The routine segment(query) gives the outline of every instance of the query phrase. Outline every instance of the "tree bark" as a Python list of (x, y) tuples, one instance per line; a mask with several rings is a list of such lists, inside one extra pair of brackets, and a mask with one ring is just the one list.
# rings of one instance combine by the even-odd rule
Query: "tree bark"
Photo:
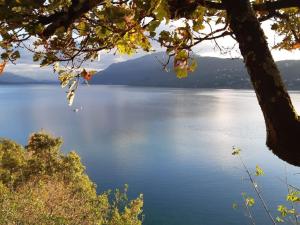
[(300, 126), (299, 117), (295, 111), (289, 95), (286, 90), (283, 82), (281, 78), (280, 71), (275, 63), (267, 43), (266, 38), (249, 0), (221, 0), (225, 6), (230, 26), (239, 44), (239, 47), (242, 55), (258, 100), (264, 116), (267, 133), (266, 145), (280, 158), (291, 164), (300, 166)]

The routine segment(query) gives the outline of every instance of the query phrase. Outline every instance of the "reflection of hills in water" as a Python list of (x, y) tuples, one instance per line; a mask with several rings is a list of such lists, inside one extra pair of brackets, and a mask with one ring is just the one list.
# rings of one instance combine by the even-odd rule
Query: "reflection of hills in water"
[[(112, 64), (105, 70), (98, 73), (96, 77), (94, 77), (91, 83), (96, 84), (122, 85), (137, 86), (166, 87), (195, 88), (228, 88), (245, 89), (252, 88), (249, 77), (241, 59), (228, 59), (209, 57), (196, 57), (198, 64), (197, 71), (191, 74), (186, 79), (178, 79), (173, 72), (165, 72), (157, 59), (158, 58), (161, 62), (164, 56), (161, 52), (156, 54), (148, 55), (140, 58), (119, 63)], [(277, 63), (282, 73), (285, 82), (289, 89), (300, 89), (300, 61), (286, 60)], [(172, 67), (172, 62), (168, 65)]]
[[(183, 225), (216, 225), (220, 224), (245, 225), (245, 216), (231, 209), (232, 202), (239, 198), (241, 191), (252, 192), (247, 182), (240, 182), (243, 172), (239, 170), (239, 161), (231, 155), (232, 144), (242, 148), (242, 154), (250, 169), (261, 164), (266, 174), (260, 184), (268, 192), (266, 196), (269, 204), (276, 207), (280, 195), (284, 197), (286, 186), (278, 177), (285, 177), (284, 163), (265, 147), (265, 127), (263, 117), (253, 91), (237, 90), (212, 90), (153, 88), (138, 88), (111, 86), (92, 86), (80, 88), (74, 106), (83, 105), (84, 109), (77, 113), (73, 113), (71, 108), (66, 104), (64, 91), (58, 85), (48, 86), (11, 86), (1, 87), (0, 137), (9, 137), (25, 145), (28, 134), (43, 128), (55, 135), (64, 137), (63, 149), (67, 152), (74, 149), (79, 153), (91, 178), (98, 186), (99, 193), (107, 189), (119, 188), (128, 183), (131, 197), (143, 193), (145, 197), (145, 224), (152, 225), (162, 224)], [(289, 179), (294, 185), (300, 186), (300, 179), (295, 175), (300, 169), (288, 167)], [(268, 224), (269, 218), (264, 217), (264, 211), (258, 206), (256, 213), (262, 224)], [(293, 93), (292, 97), (296, 106), (300, 106), (300, 93)], [(218, 212), (216, 217), (206, 212)], [(229, 190), (224, 195), (224, 190)]]

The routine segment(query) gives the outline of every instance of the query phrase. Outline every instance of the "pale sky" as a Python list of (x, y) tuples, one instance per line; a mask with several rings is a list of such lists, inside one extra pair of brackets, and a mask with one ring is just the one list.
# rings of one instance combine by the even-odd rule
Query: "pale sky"
[[(234, 57), (241, 57), (240, 53), (238, 48), (237, 48), (229, 54), (225, 55), (221, 55), (219, 51), (214, 51), (213, 49), (213, 45), (208, 43), (204, 43), (204, 46), (199, 46), (198, 45), (197, 50), (199, 49), (199, 54), (203, 56), (210, 56), (226, 58), (230, 58), (232, 53), (233, 58)], [(300, 60), (300, 50), (298, 49), (292, 51), (280, 50), (272, 50), (272, 54), (275, 60), (275, 61), (286, 60)], [(268, 42), (271, 49), (274, 44), (275, 43), (279, 42), (281, 38), (277, 35), (270, 29), (271, 25), (270, 23), (266, 23), (261, 25), (268, 39)], [(235, 41), (230, 37), (226, 38), (224, 38), (219, 40), (220, 45), (226, 47), (230, 47), (234, 45)]]

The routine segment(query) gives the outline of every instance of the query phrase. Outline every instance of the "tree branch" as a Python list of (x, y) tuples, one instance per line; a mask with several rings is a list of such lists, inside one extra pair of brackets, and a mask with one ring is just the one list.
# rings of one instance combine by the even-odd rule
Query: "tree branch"
[(47, 16), (42, 16), (38, 18), (38, 23), (40, 23), (43, 25), (48, 25), (42, 34), (43, 37), (48, 38), (55, 33), (55, 32), (58, 28), (63, 27), (66, 29), (78, 18), (82, 17), (81, 16), (89, 11), (98, 5), (104, 4), (104, 0), (96, 0), (92, 1), (88, 0), (81, 1), (83, 0), (73, 0), (71, 6), (66, 10), (62, 12), (61, 11), (51, 15)]
[[(47, 26), (46, 27), (42, 34), (43, 38), (48, 38), (55, 33), (58, 28), (63, 27), (66, 29), (78, 18), (79, 18), (84, 14), (88, 12), (97, 6), (104, 4), (105, 0), (96, 0), (92, 1), (88, 0), (73, 0), (71, 6), (66, 10), (57, 12), (48, 16), (42, 16), (38, 18), (37, 23)], [(268, 1), (264, 3), (254, 4), (252, 6), (255, 11), (260, 11), (273, 12), (276, 10), (293, 7), (300, 7), (300, 0), (279, 0), (275, 1)], [(225, 10), (225, 7), (223, 3), (207, 0), (197, 0), (190, 4), (186, 5), (182, 8), (177, 9), (179, 13), (179, 11), (183, 11), (188, 12), (192, 9), (194, 9), (198, 6), (202, 6), (210, 9), (221, 10)], [(178, 1), (169, 0), (170, 7), (176, 9), (176, 6), (178, 6)], [(129, 1), (127, 0), (117, 2), (111, 2), (120, 4), (120, 2), (125, 3)]]
[[(298, 0), (279, 0), (275, 1), (268, 1), (264, 3), (254, 3), (253, 5), (253, 9), (256, 11), (268, 11), (268, 12), (272, 11), (277, 10), (294, 7), (299, 7), (300, 9), (300, 1)], [(196, 0), (196, 2), (195, 2), (198, 6), (202, 6), (206, 7), (210, 9), (223, 10), (225, 10), (225, 7), (223, 3), (216, 2), (208, 0)]]
[(268, 11), (268, 12), (272, 11), (277, 10), (294, 7), (299, 7), (300, 9), (300, 1), (298, 0), (280, 0), (276, 1), (269, 1), (264, 3), (258, 4), (253, 4), (253, 9), (256, 11)]

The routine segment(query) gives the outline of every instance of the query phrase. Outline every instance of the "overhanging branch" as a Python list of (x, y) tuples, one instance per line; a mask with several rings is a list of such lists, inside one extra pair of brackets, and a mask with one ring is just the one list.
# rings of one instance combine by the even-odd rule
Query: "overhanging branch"
[[(268, 11), (268, 12), (272, 11), (277, 10), (294, 7), (299, 7), (300, 9), (300, 0), (278, 0), (276, 1), (269, 1), (262, 3), (254, 3), (253, 5), (253, 9), (256, 11)], [(206, 0), (196, 0), (196, 3), (199, 5), (206, 7), (210, 9), (223, 10), (225, 10), (225, 5), (224, 7), (223, 3)]]
[(253, 9), (256, 11), (268, 11), (268, 12), (272, 11), (277, 10), (294, 7), (299, 7), (300, 9), (300, 0), (279, 0), (277, 1), (269, 1), (264, 3), (258, 4), (253, 4)]
[(66, 29), (78, 18), (79, 18), (84, 14), (88, 12), (95, 7), (101, 4), (103, 4), (104, 0), (96, 0), (92, 1), (88, 0), (81, 1), (83, 0), (73, 0), (71, 6), (66, 10), (62, 12), (61, 11), (51, 15), (47, 16), (42, 16), (38, 19), (38, 23), (40, 23), (43, 25), (48, 25), (43, 32), (43, 37), (48, 38), (55, 33), (55, 32), (58, 28), (63, 27)]
[[(37, 23), (47, 26), (46, 27), (42, 34), (44, 38), (48, 38), (55, 33), (58, 28), (63, 27), (67, 29), (75, 20), (99, 5), (104, 4), (105, 0), (96, 0), (92, 1), (88, 0), (73, 0), (71, 6), (67, 10), (58, 12), (48, 16), (42, 16), (38, 18)], [(300, 7), (300, 0), (279, 0), (275, 1), (269, 1), (262, 3), (256, 4), (255, 2), (253, 5), (253, 9), (256, 11), (260, 11), (273, 12), (276, 10), (293, 7)], [(191, 4), (185, 6), (184, 9), (179, 9), (177, 10), (189, 11), (190, 7), (195, 8), (195, 6), (201, 6), (205, 7), (209, 9), (221, 10), (225, 10), (224, 4), (219, 2), (207, 0), (197, 0)], [(175, 6), (177, 4), (172, 5), (172, 3), (176, 3), (178, 1), (169, 1), (170, 7)], [(129, 1), (127, 0), (117, 2), (112, 2), (120, 4), (120, 2), (125, 3)]]

